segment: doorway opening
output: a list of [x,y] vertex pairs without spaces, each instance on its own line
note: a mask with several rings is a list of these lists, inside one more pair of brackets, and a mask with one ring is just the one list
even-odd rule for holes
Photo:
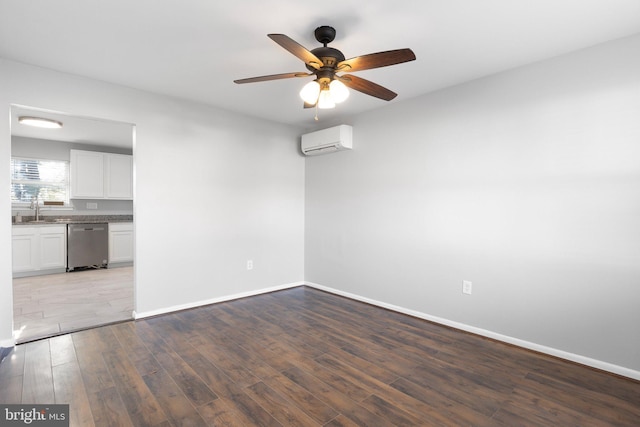
[[[14,341],[21,343],[106,324],[132,319],[135,307],[135,286],[134,168],[135,125],[121,122],[17,105],[11,105],[12,209],[13,321]],[[96,222],[107,224],[109,229],[109,252],[102,269],[92,266],[68,270],[67,265],[69,225]],[[61,123],[60,129],[46,129],[27,126],[19,122],[20,117],[37,117]],[[81,163],[77,154],[86,154],[94,163]],[[51,165],[63,165],[54,177]]]

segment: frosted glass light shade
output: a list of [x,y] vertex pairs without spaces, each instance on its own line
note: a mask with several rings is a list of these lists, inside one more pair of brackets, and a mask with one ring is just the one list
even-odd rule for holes
[[300,96],[305,103],[311,104],[315,104],[318,98],[320,91],[320,85],[315,81],[311,81],[302,88],[300,92]]
[[317,105],[319,109],[330,109],[335,107],[335,103],[329,90],[325,89],[320,92]]
[[337,80],[333,80],[329,85],[332,99],[336,103],[340,103],[346,100],[349,96],[349,90],[341,81]]
[[62,128],[63,125],[62,122],[56,120],[38,117],[21,116],[17,119],[19,123],[31,126],[43,128],[53,129],[57,129]]

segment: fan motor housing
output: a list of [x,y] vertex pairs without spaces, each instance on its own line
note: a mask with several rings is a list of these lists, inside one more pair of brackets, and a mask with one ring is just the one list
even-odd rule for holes
[[[319,47],[312,50],[311,51],[317,58],[321,59],[324,64],[322,68],[326,68],[324,67],[335,69],[337,64],[345,60],[345,56],[339,50],[329,47]],[[317,70],[309,65],[305,65],[310,71],[314,72]]]

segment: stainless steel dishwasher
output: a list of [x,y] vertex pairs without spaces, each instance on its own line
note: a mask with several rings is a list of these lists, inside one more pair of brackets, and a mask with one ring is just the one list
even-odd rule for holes
[[94,268],[107,267],[108,259],[108,223],[99,223],[93,224],[85,223],[83,224],[68,224],[67,249],[67,271],[71,271],[83,267],[89,267]]

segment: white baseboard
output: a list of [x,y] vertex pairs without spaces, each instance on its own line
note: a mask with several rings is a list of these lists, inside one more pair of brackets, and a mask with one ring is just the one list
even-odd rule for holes
[[454,328],[524,348],[581,364],[629,378],[640,380],[640,371],[638,371],[576,354],[519,339],[450,320],[371,299],[310,282],[305,282],[305,285],[314,288],[380,307]]
[[286,284],[267,288],[219,297],[185,304],[172,306],[155,310],[147,311],[138,313],[134,311],[133,315],[135,320],[174,312],[198,307],[248,297],[263,294],[305,285],[305,282],[296,282],[294,283]]

